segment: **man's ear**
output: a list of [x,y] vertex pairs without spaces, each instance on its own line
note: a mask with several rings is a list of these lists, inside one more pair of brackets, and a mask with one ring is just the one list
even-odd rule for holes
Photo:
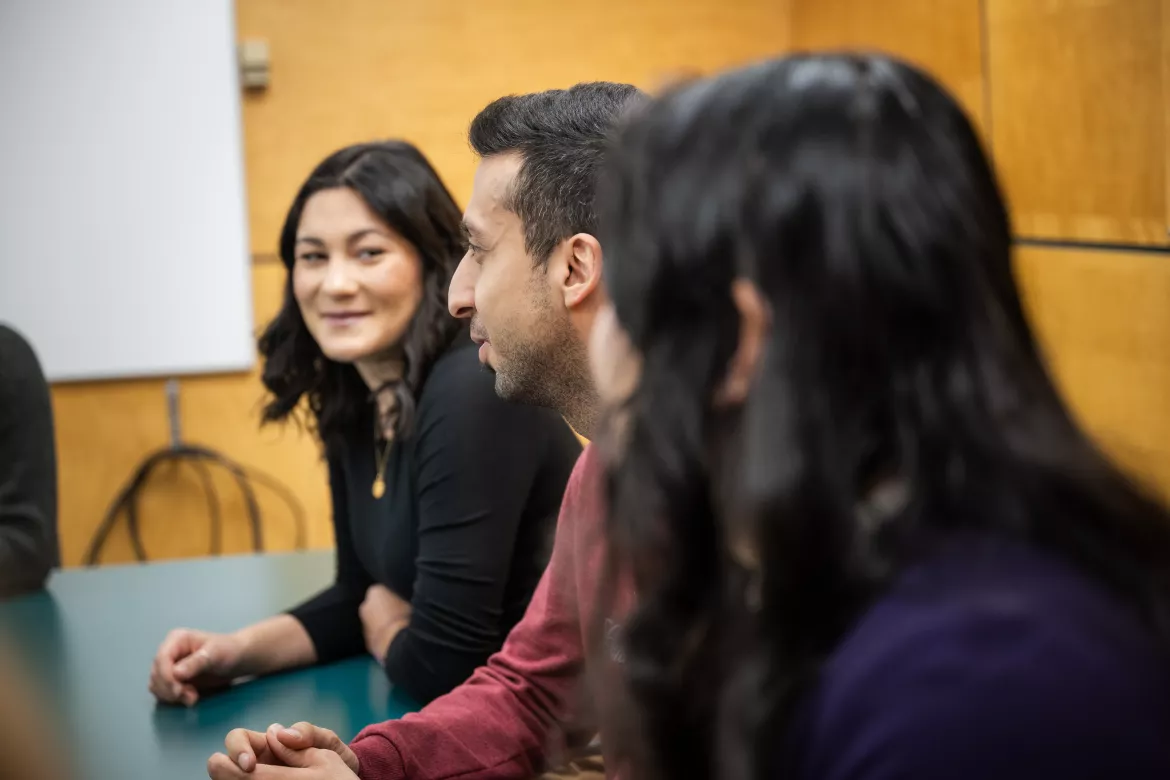
[[595,237],[586,233],[578,233],[569,238],[562,246],[563,264],[557,269],[558,277],[555,281],[560,285],[565,307],[571,310],[577,308],[590,299],[602,283],[603,261],[601,245]]
[[767,302],[753,282],[743,278],[737,278],[732,283],[731,296],[740,317],[739,338],[736,350],[729,362],[725,379],[716,391],[715,402],[716,406],[735,406],[743,403],[749,393],[757,372],[771,324],[771,312]]

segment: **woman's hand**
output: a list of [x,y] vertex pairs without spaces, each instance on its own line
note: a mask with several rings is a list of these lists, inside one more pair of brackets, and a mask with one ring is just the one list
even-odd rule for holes
[[409,625],[411,614],[411,605],[385,586],[376,584],[369,587],[364,600],[359,609],[367,650],[378,663],[382,664],[394,638],[400,630]]
[[233,678],[239,676],[237,670],[244,651],[243,642],[236,636],[211,633],[189,629],[177,629],[170,632],[160,646],[153,663],[150,677],[149,688],[159,701],[193,706],[205,692],[228,686]]

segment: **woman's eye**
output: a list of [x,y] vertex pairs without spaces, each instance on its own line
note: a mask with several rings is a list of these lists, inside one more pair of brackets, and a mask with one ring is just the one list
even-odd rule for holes
[[325,253],[313,252],[303,253],[297,257],[298,261],[309,263],[323,261],[327,259]]
[[384,254],[385,250],[381,248],[374,248],[372,247],[359,250],[357,255],[361,259],[372,259]]

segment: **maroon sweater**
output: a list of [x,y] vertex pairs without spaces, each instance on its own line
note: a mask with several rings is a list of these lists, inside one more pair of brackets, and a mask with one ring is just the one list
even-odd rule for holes
[[573,720],[582,712],[577,707],[586,649],[593,646],[594,604],[604,553],[602,487],[603,467],[592,446],[583,452],[570,478],[562,504],[551,561],[521,622],[515,626],[501,649],[465,683],[417,713],[398,720],[373,725],[360,732],[351,745],[360,760],[362,780],[388,780],[408,777],[413,780],[530,778],[544,769],[547,756],[556,755],[563,746],[562,724]]

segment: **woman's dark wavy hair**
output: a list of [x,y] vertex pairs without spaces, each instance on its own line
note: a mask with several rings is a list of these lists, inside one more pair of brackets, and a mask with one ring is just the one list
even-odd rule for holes
[[[1170,642],[1170,515],[1111,466],[1073,421],[1044,367],[1013,280],[1010,225],[1000,187],[971,124],[953,99],[922,71],[887,57],[819,54],[786,57],[679,88],[634,116],[617,136],[599,192],[607,282],[619,320],[644,358],[643,377],[626,410],[625,444],[609,477],[610,565],[632,574],[639,602],[625,626],[624,695],[607,707],[607,745],[636,778],[785,776],[774,764],[797,702],[850,625],[908,564],[953,534],[974,530],[1057,553],[1129,605],[1163,646]],[[737,277],[753,281],[770,307],[769,335],[753,389],[742,408],[717,410],[711,402],[738,342],[739,316],[728,291]]]
[[282,308],[260,337],[259,350],[264,359],[262,380],[271,395],[263,411],[264,422],[288,419],[304,396],[327,452],[334,450],[353,426],[367,424],[372,413],[370,392],[353,365],[328,360],[306,327],[293,293],[292,279],[297,231],[305,205],[311,196],[323,190],[342,187],[355,191],[376,215],[417,250],[422,264],[423,296],[402,340],[405,367],[402,379],[379,391],[392,391],[397,399],[396,438],[404,438],[411,433],[417,396],[434,361],[466,326],[448,314],[446,296],[449,283],[463,253],[460,230],[461,212],[435,170],[420,151],[407,142],[392,140],[349,146],[334,153],[318,165],[300,189],[288,213],[280,236],[280,257],[288,271]]

